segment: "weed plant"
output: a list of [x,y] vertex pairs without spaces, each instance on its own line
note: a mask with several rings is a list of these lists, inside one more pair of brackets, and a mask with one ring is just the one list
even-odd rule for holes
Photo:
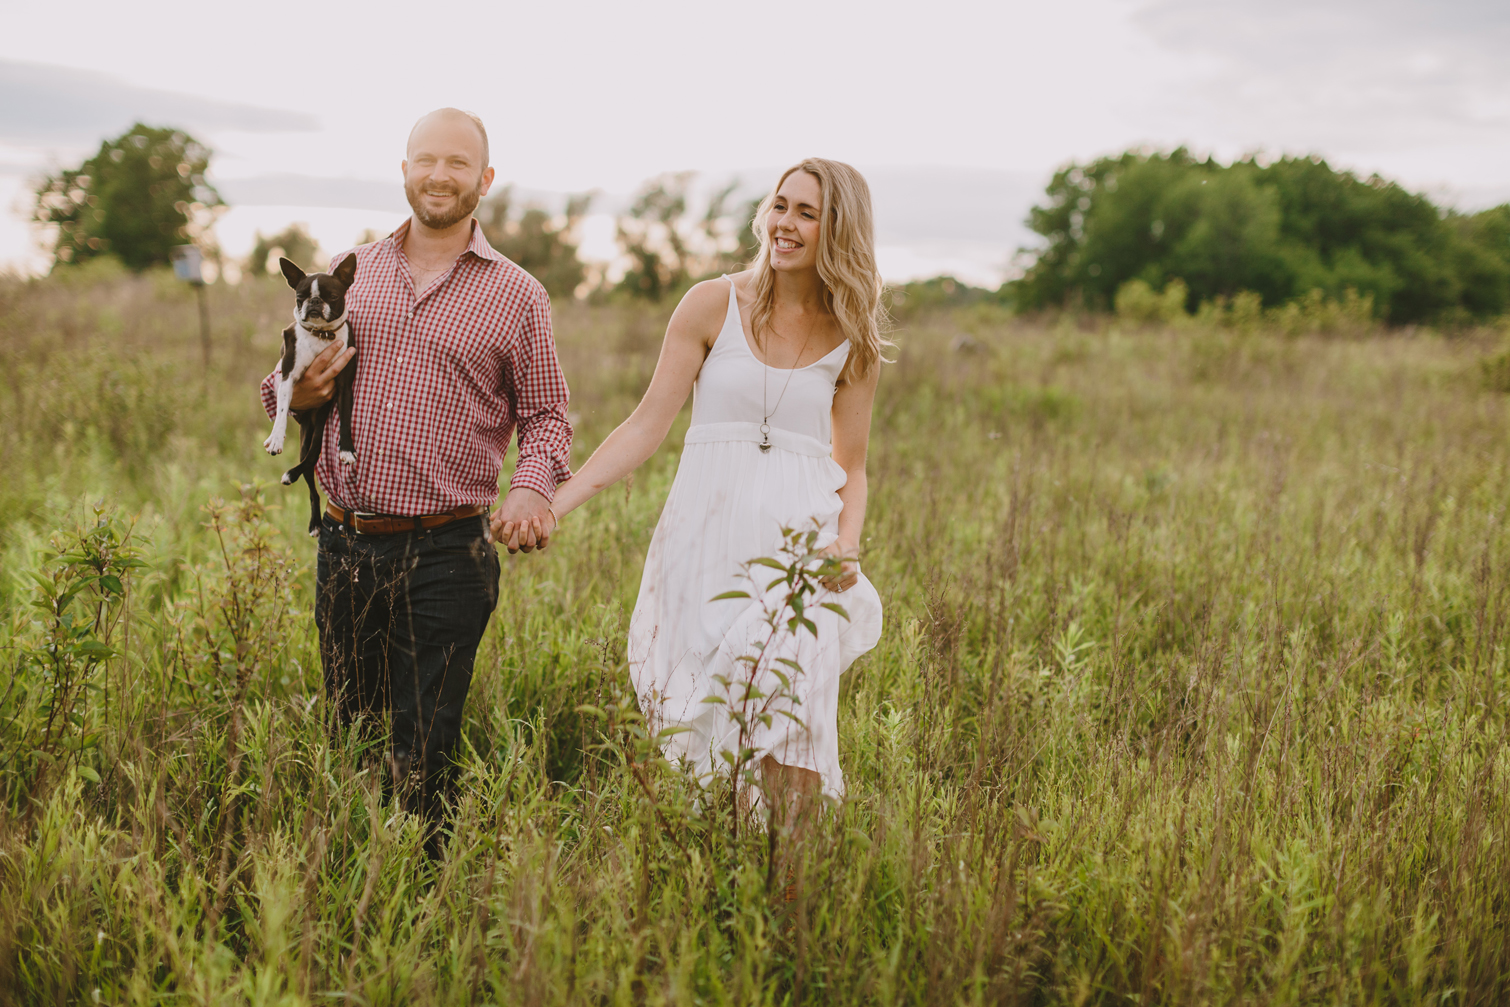
[[[778,923],[774,841],[717,788],[705,794],[658,758],[624,673],[624,638],[648,539],[674,472],[682,429],[640,473],[570,518],[547,553],[505,558],[500,604],[478,658],[461,753],[462,783],[445,861],[425,863],[417,823],[383,802],[368,742],[328,733],[312,619],[312,546],[302,534],[302,494],[278,488],[254,385],[274,359],[288,292],[272,280],[210,289],[216,353],[202,374],[190,294],[159,276],[130,277],[92,266],[50,281],[0,283],[4,649],[0,656],[0,1003],[451,1004],[473,1003],[1494,1004],[1510,999],[1510,763],[1504,716],[1510,552],[1504,399],[1482,377],[1488,340],[1380,333],[1351,340],[1186,324],[1168,330],[1069,317],[1014,321],[989,304],[911,317],[876,401],[864,566],[888,605],[882,644],[846,674],[840,726],[848,791],[801,853],[794,929]],[[566,305],[556,311],[558,342],[573,392],[580,458],[628,411],[650,375],[666,309]]]

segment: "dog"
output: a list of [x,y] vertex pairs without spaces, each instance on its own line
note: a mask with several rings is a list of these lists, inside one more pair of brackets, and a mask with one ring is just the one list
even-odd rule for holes
[[[314,358],[333,343],[356,348],[355,337],[346,320],[345,295],[356,277],[356,255],[349,255],[333,272],[308,274],[287,258],[279,258],[280,269],[295,293],[294,322],[283,330],[283,351],[276,393],[276,413],[272,432],[263,444],[269,455],[279,455],[284,448],[292,391]],[[314,472],[323,445],[325,428],[333,407],[340,409],[339,460],[350,467],[357,462],[353,438],[352,417],[355,358],[336,376],[334,397],[307,416],[294,415],[301,427],[300,462],[281,477],[285,486],[302,477],[308,484],[311,503],[310,536],[317,536],[321,520],[320,500]]]

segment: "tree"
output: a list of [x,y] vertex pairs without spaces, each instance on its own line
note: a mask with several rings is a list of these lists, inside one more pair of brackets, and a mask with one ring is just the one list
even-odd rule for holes
[[619,284],[619,289],[648,300],[660,300],[673,290],[685,286],[689,276],[687,265],[688,249],[682,233],[682,220],[687,208],[687,187],[693,173],[683,172],[663,175],[646,183],[638,194],[627,215],[617,221],[617,239],[622,251],[632,261]]
[[76,263],[111,253],[134,271],[169,262],[171,247],[189,242],[205,244],[222,198],[204,178],[212,152],[182,130],[149,127],[139,122],[119,137],[103,142],[98,152],[78,168],[45,177],[36,191],[34,221],[58,228],[54,250],[56,263]]
[[1047,240],[1022,279],[1012,286],[1018,305],[1028,308],[1079,303],[1091,308],[1109,309],[1120,286],[1135,278],[1158,290],[1174,278],[1187,283],[1189,306],[1248,290],[1269,307],[1307,297],[1315,290],[1341,301],[1349,289],[1371,299],[1380,315],[1395,323],[1492,316],[1510,305],[1510,241],[1501,240],[1498,210],[1467,216],[1442,211],[1425,198],[1377,176],[1365,179],[1335,170],[1320,158],[1284,158],[1269,164],[1250,157],[1225,166],[1212,159],[1198,160],[1182,148],[1166,153],[1133,151],[1060,170],[1048,186],[1046,202],[1030,211],[1029,226]]
[[736,178],[712,195],[701,218],[692,223],[686,220],[688,206],[687,191],[693,172],[662,175],[644,184],[627,214],[617,221],[617,240],[630,265],[617,287],[623,292],[655,301],[686,288],[691,282],[739,269],[752,260],[760,245],[751,228],[759,200],[752,200],[731,211],[727,206],[741,183]]
[[698,274],[702,276],[738,271],[753,262],[760,246],[759,238],[754,233],[754,219],[761,202],[760,196],[749,200],[733,210],[729,210],[727,204],[740,185],[740,180],[735,178],[713,196],[701,222],[703,243],[711,253]]
[[478,218],[485,237],[494,248],[539,280],[552,297],[573,297],[585,278],[585,266],[577,256],[576,227],[589,210],[595,194],[587,193],[569,196],[562,220],[558,220],[539,206],[527,206],[517,218],[512,216],[512,187],[505,187],[501,192],[485,201],[479,211]]
[[250,275],[265,275],[279,272],[276,263],[276,256],[286,257],[308,272],[321,271],[324,265],[319,244],[308,232],[304,224],[296,222],[290,224],[282,231],[270,236],[263,236],[260,231],[256,231],[254,245],[244,265],[244,272]]

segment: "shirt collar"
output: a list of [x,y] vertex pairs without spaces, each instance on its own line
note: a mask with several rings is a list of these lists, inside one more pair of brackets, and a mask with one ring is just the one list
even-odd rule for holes
[[[503,261],[504,257],[493,248],[487,240],[479,221],[474,217],[471,221],[471,237],[463,255],[470,253],[483,260],[495,262]],[[399,251],[412,221],[412,217],[405,219],[387,238],[394,251]]]

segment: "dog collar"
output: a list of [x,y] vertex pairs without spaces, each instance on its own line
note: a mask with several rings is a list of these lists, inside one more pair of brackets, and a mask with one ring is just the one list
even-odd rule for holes
[[297,323],[311,332],[336,332],[346,324],[346,316],[344,312],[341,316],[327,323],[312,324],[308,321],[296,318]]

